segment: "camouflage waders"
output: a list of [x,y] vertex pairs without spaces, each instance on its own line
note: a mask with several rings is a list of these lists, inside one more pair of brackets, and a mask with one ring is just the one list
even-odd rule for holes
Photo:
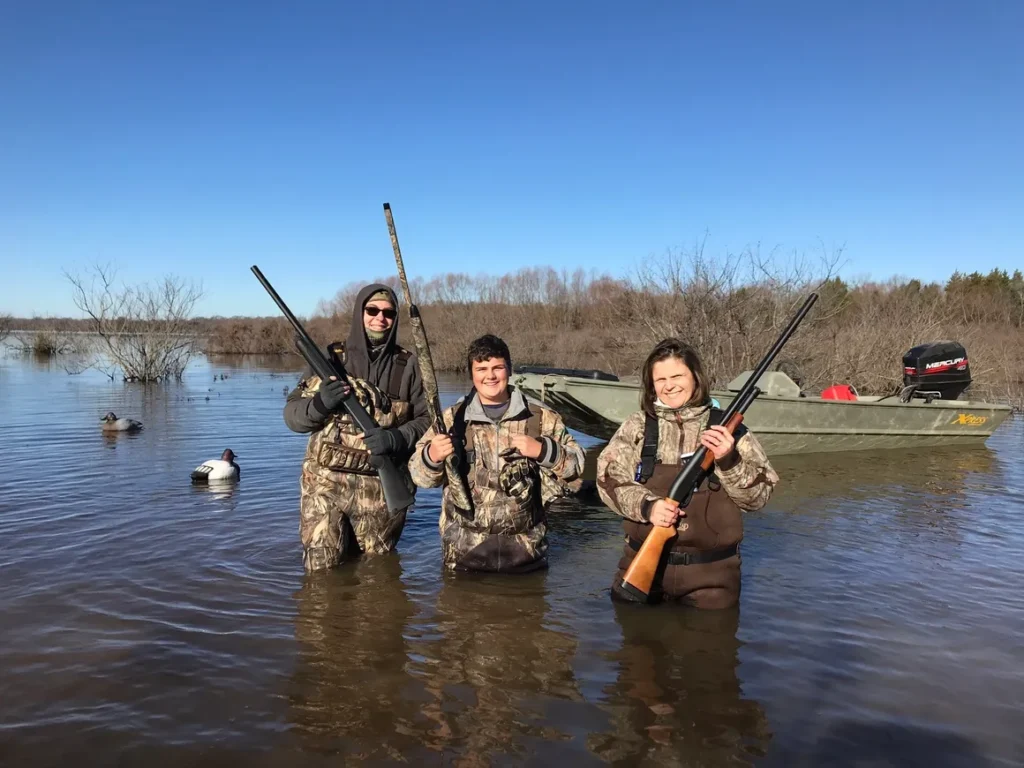
[[[381,484],[362,439],[356,436],[361,432],[346,413],[332,415],[323,428],[310,436],[302,468],[300,506],[300,536],[304,549],[303,565],[308,572],[335,566],[346,557],[361,553],[378,554],[393,550],[404,529],[406,510],[391,515],[384,499]],[[392,401],[382,391],[360,379],[351,378],[357,397],[381,428],[389,428],[403,423],[408,418],[409,404],[402,401]],[[302,397],[314,397],[319,387],[319,378],[314,376],[303,383]],[[414,490],[406,469],[407,486]]]
[[[513,387],[508,409],[496,424],[486,417],[474,392],[464,411],[468,468],[467,478],[474,506],[473,516],[464,516],[452,502],[448,487],[444,489],[439,523],[444,563],[448,569],[513,573],[544,568],[547,563],[546,512],[552,500],[569,493],[584,464],[583,452],[567,430],[556,412],[524,396]],[[414,481],[419,487],[436,487],[444,482],[442,467],[430,467],[423,454],[435,433],[432,427],[420,440],[408,466]],[[515,435],[528,435],[541,441],[547,461],[543,463],[523,457],[511,448],[510,441]],[[445,423],[454,423],[459,404],[445,410]]]
[[[760,509],[767,501],[778,477],[756,439],[748,431],[737,439],[734,461],[716,466],[712,475],[695,492],[677,526],[678,533],[666,549],[653,586],[653,597],[680,601],[701,608],[724,608],[737,604],[740,590],[740,558],[738,546],[743,537],[742,511]],[[625,572],[653,527],[642,514],[645,503],[666,497],[674,479],[684,464],[684,458],[698,448],[700,435],[708,426],[709,407],[676,409],[657,408],[657,458],[649,477],[643,477],[644,413],[633,414],[620,427],[598,458],[598,492],[605,503],[624,518],[625,544],[612,589],[613,598]]]

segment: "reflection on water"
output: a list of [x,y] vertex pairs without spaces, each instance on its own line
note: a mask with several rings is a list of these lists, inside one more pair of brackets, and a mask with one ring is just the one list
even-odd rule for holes
[[448,749],[473,757],[472,765],[489,765],[503,756],[507,762],[520,763],[561,754],[576,761],[586,761],[585,743],[576,739],[581,724],[600,720],[584,706],[572,665],[577,646],[576,638],[549,615],[545,572],[531,574],[513,583],[495,576],[445,576],[436,603],[436,637],[424,644],[424,662],[419,666],[433,700],[425,708],[438,722],[439,731],[447,735]]
[[205,495],[213,499],[220,500],[230,500],[234,496],[238,489],[238,482],[234,481],[212,481],[207,484],[191,484],[192,493]]
[[[292,720],[306,750],[343,755],[348,760],[406,759],[415,764],[461,756],[461,765],[489,765],[499,757],[538,758],[536,747],[552,739],[561,743],[573,738],[548,717],[551,701],[563,699],[560,712],[582,699],[574,684],[572,662],[576,646],[573,636],[547,624],[542,574],[509,584],[497,580],[444,577],[428,611],[414,599],[418,590],[404,583],[400,556],[366,561],[342,573],[308,576],[300,592],[296,634],[301,652],[290,696]],[[577,758],[586,761],[585,743],[580,740]]]
[[[402,581],[401,555],[368,560],[331,573],[307,576],[296,594],[298,608],[294,631],[298,646],[298,660],[289,688],[289,719],[305,750],[325,754],[343,753],[347,759],[377,759],[395,757],[418,746],[420,739],[408,737],[424,728],[416,699],[423,700],[422,688],[406,674],[410,647],[406,627],[417,610]],[[393,735],[385,741],[380,738],[382,727]]]
[[772,462],[787,477],[784,490],[787,500],[812,499],[825,493],[838,493],[846,497],[866,498],[888,489],[899,488],[906,493],[933,493],[939,496],[956,496],[966,490],[965,482],[973,475],[987,475],[998,469],[997,453],[984,445],[965,450],[961,448],[944,448],[873,452],[865,451],[833,456],[827,454],[811,455],[800,458],[793,456],[780,456]]
[[739,609],[704,612],[680,611],[669,605],[652,610],[637,605],[615,604],[615,613],[623,634],[622,648],[614,654],[619,669],[615,684],[608,687],[609,705],[616,713],[614,730],[591,736],[592,750],[609,761],[630,765],[646,759],[657,765],[723,765],[746,764],[766,754],[771,734],[765,713],[759,704],[743,696],[737,674],[739,641],[736,636],[739,624]]
[[[306,439],[286,429],[280,410],[299,373],[298,359],[222,359],[196,362],[181,383],[130,387],[91,372],[69,377],[53,362],[8,355],[0,360],[0,585],[4,630],[0,651],[0,764],[334,765],[351,762],[439,765],[1020,765],[1024,754],[1019,712],[1024,701],[1024,469],[1024,422],[1009,422],[983,448],[779,458],[783,483],[765,511],[747,516],[740,609],[714,614],[614,605],[607,592],[621,546],[619,521],[592,498],[558,501],[550,516],[550,570],[517,578],[449,576],[442,569],[437,527],[439,492],[420,491],[397,552],[310,577],[303,574],[298,533],[298,478]],[[241,458],[241,482],[192,486],[190,470],[229,447]],[[102,434],[98,420],[107,410],[145,423],[139,434]],[[445,404],[466,390],[464,380],[444,381]]]

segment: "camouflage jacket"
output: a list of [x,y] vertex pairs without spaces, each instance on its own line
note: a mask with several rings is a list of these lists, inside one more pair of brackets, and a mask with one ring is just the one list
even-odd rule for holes
[[[303,489],[312,483],[320,487],[343,486],[351,508],[346,512],[387,510],[377,471],[370,465],[368,449],[362,439],[356,436],[362,432],[346,412],[327,415],[323,427],[310,435],[303,464]],[[356,396],[379,426],[385,429],[401,425],[409,419],[410,405],[404,401],[392,401],[379,389],[359,378],[349,377]],[[314,398],[319,389],[320,379],[315,375],[300,382],[297,392],[300,398]],[[412,491],[411,479],[407,477],[407,484]]]
[[[473,443],[473,455],[468,478],[474,509],[471,517],[467,518],[454,507],[448,487],[444,489],[439,524],[446,567],[493,571],[519,571],[542,565],[546,562],[546,510],[551,501],[569,492],[571,482],[583,472],[584,454],[557,413],[512,388],[509,408],[496,424],[488,418],[474,393],[465,413],[467,440]],[[409,464],[413,482],[423,488],[441,486],[444,478],[443,467],[432,463],[425,452],[436,432],[432,427],[420,440]],[[519,454],[507,455],[511,436],[526,434],[531,415],[539,418],[539,438],[545,446],[540,460],[527,460]],[[529,464],[529,474],[526,482],[509,491],[503,490],[503,474],[513,462]],[[457,403],[444,411],[445,424],[453,424]]]
[[[597,483],[599,495],[606,505],[621,516],[637,522],[645,522],[640,513],[643,501],[659,497],[635,479],[644,437],[645,413],[641,410],[626,418],[597,459]],[[715,470],[724,491],[743,510],[752,511],[762,508],[767,502],[779,478],[756,438],[748,431],[736,443],[737,462],[726,469],[716,465]],[[671,409],[655,406],[659,422],[658,461],[667,464],[680,464],[682,459],[674,453],[681,443],[685,454],[694,451],[700,446],[699,436],[707,428],[710,406]],[[613,487],[615,491],[615,499],[606,490]]]

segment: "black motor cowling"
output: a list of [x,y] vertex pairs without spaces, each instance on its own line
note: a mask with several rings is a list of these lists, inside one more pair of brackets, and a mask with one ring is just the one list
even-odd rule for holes
[[951,341],[942,341],[918,345],[908,351],[903,357],[905,387],[913,387],[913,395],[920,397],[929,395],[945,400],[955,400],[971,385],[970,367],[966,351],[961,344]]

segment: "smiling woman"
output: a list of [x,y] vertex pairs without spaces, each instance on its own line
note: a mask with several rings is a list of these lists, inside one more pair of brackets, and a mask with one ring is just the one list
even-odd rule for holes
[[650,365],[645,365],[643,373],[643,406],[645,411],[649,411],[655,403],[672,408],[704,403],[709,397],[710,389],[703,365],[695,349],[687,343],[672,339],[658,345],[649,359]]
[[[677,528],[672,547],[652,586],[653,600],[668,599],[703,608],[726,608],[738,604],[740,588],[739,544],[743,537],[742,512],[763,508],[779,479],[758,442],[746,429],[738,429],[735,436],[719,423],[723,414],[713,406],[703,364],[693,347],[678,339],[667,338],[655,346],[643,366],[642,410],[627,418],[598,458],[597,481],[600,498],[623,519],[626,541],[612,590],[612,597],[621,597],[622,579],[644,541],[656,527]],[[698,489],[685,509],[669,496],[669,489],[690,455],[702,445],[714,455],[715,471]]]

